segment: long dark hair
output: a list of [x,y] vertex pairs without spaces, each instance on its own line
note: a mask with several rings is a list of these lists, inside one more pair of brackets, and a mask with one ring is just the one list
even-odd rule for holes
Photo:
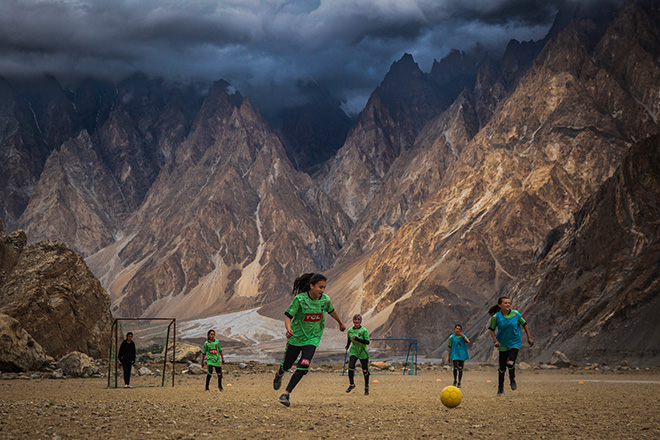
[[321,281],[327,281],[327,279],[324,275],[316,273],[305,273],[297,278],[294,282],[292,292],[293,295],[296,295],[300,293],[309,291],[310,285],[315,285]]
[[488,314],[492,316],[493,315],[500,311],[500,305],[499,305],[504,299],[508,299],[509,298],[505,296],[501,296],[503,297],[498,298],[498,303],[490,308],[488,312]]

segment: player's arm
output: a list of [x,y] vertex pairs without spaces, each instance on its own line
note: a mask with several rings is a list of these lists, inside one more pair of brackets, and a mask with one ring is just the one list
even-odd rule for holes
[[489,330],[494,343],[495,347],[499,347],[501,346],[496,337],[495,330],[497,323],[495,316],[496,315],[493,315],[490,322],[489,326]]
[[361,343],[365,345],[369,345],[370,341],[368,339],[364,339],[356,337],[353,337],[353,340],[357,342]]
[[352,341],[351,341],[350,337],[347,337],[347,342],[345,348],[347,350],[348,350]]
[[532,338],[531,337],[529,329],[527,324],[526,322],[523,326],[524,331],[525,330],[530,347],[534,345],[534,342]]
[[293,331],[291,327],[292,317],[287,313],[285,317],[285,323],[286,333],[286,337],[289,338],[293,336]]
[[225,360],[223,354],[222,349],[220,349],[219,352],[221,359],[221,363],[224,364],[225,364]]
[[465,334],[462,334],[462,338],[467,342],[465,343],[470,343],[470,341]]
[[450,336],[448,342],[448,363],[451,363],[451,357],[452,339],[453,339],[451,335]]
[[342,332],[347,329],[345,325],[338,314],[336,310],[334,310],[328,314],[335,319],[338,322],[340,331],[342,331]]

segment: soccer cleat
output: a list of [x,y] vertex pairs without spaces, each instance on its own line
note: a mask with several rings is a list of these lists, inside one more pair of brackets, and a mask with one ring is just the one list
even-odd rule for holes
[[129,386],[128,385],[124,385],[124,388],[129,388]]
[[453,383],[453,386],[457,386],[457,382],[455,380]]
[[364,395],[369,395],[369,389],[367,388],[365,388]]
[[209,391],[209,387],[207,385],[205,388],[205,391]]
[[221,385],[219,388],[219,392],[220,390],[221,392],[225,390],[223,388]]
[[457,388],[461,388],[461,384],[459,381],[456,386]]
[[503,387],[499,387],[501,388],[498,388],[497,396],[499,396],[503,395],[504,392]]
[[356,386],[355,384],[350,384],[346,391],[346,393],[350,393]]
[[515,380],[511,380],[511,388],[512,390],[516,390],[517,388],[517,384]]
[[281,386],[282,382],[282,376],[280,376],[277,372],[273,381],[273,386],[274,390],[278,390]]
[[290,406],[289,394],[283,393],[279,398],[279,402],[288,407]]

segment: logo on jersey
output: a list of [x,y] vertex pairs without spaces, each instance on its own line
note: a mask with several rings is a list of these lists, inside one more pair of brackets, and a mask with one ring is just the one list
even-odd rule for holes
[[209,354],[212,355],[217,355],[218,353],[218,352],[217,348],[213,348],[209,349]]
[[307,322],[320,322],[322,318],[323,314],[321,313],[306,313],[305,316],[304,321]]

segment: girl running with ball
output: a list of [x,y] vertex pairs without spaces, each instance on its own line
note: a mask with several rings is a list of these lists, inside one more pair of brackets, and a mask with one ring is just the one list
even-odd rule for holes
[[293,290],[294,299],[285,312],[285,322],[287,342],[283,360],[273,381],[273,387],[276,391],[280,388],[284,372],[289,370],[300,354],[300,359],[294,373],[291,377],[286,389],[279,399],[280,403],[286,406],[290,406],[290,394],[302,378],[308,371],[315,351],[318,346],[325,327],[325,314],[327,313],[338,322],[340,331],[344,331],[346,327],[331,303],[330,298],[324,293],[328,279],[320,274],[308,273],[302,275],[294,281]]
[[462,333],[462,326],[457,324],[454,329],[454,334],[450,335],[448,343],[449,351],[448,357],[450,362],[453,362],[453,375],[454,379],[453,386],[460,388],[465,360],[469,359],[467,347],[467,343],[470,343],[469,339]]
[[[502,395],[504,391],[505,370],[509,370],[510,385],[512,390],[517,390],[517,385],[515,379],[515,364],[518,353],[521,347],[521,336],[520,327],[524,327],[530,347],[534,345],[527,323],[518,311],[511,309],[511,301],[506,297],[499,297],[497,305],[493,306],[489,311],[492,316],[489,326],[489,328],[495,347],[499,350],[498,383],[498,396]],[[498,330],[497,337],[495,333],[496,327]]]

